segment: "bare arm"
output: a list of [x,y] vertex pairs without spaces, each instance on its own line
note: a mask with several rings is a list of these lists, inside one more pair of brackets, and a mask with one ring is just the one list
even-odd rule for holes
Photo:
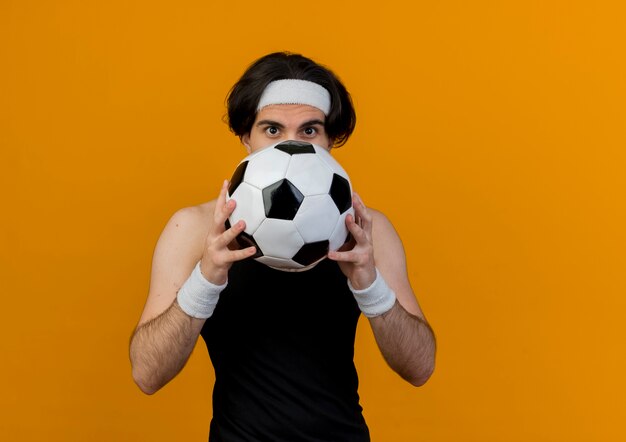
[[200,319],[192,318],[182,311],[175,300],[163,313],[149,321],[137,327],[131,339],[130,352],[134,380],[143,392],[152,395],[179,373],[189,358],[205,321]]
[[433,331],[425,320],[409,313],[397,301],[393,308],[385,314],[370,319],[370,323],[380,350],[390,367],[404,379],[416,386],[421,386],[429,379],[434,369],[436,343]]
[[254,247],[241,250],[228,250],[228,244],[246,227],[243,222],[236,223],[228,230],[224,231],[224,222],[234,209],[235,201],[225,202],[226,182],[217,201],[179,211],[171,219],[161,235],[154,254],[150,290],[139,324],[131,337],[130,354],[133,377],[138,386],[148,395],[156,392],[179,373],[189,358],[205,320],[193,318],[182,310],[176,300],[177,293],[189,276],[197,262],[201,260],[201,271],[205,278],[218,286],[226,282],[228,270],[234,261],[247,257],[255,252]]
[[392,225],[383,214],[366,208],[357,195],[354,200],[355,213],[358,223],[350,216],[346,223],[356,242],[352,250],[346,252],[330,253],[329,258],[337,260],[353,286],[357,289],[362,289],[371,285],[376,276],[377,267],[383,278],[396,295],[397,300],[392,309],[383,314],[369,319],[372,329],[381,352],[391,368],[407,381],[416,386],[423,385],[429,378],[434,370],[436,345],[434,333],[425,319],[413,292],[407,275],[405,254],[401,241]]

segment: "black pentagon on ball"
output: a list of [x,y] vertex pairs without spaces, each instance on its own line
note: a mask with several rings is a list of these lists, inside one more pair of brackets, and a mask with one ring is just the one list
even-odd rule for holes
[[228,193],[231,197],[237,188],[243,180],[247,166],[248,166],[248,161],[243,161],[245,162],[240,163],[233,174],[229,185]]
[[293,220],[304,198],[303,194],[287,179],[283,179],[263,189],[262,193],[264,204],[266,217],[271,218],[287,220]]
[[290,140],[277,144],[274,148],[282,151],[290,155],[299,154],[306,154],[315,153],[315,150],[312,144],[309,143]]
[[329,247],[329,241],[327,240],[317,242],[309,243],[302,246],[298,252],[291,258],[294,262],[307,266],[314,263],[324,257],[328,253]]
[[352,199],[349,182],[344,178],[338,174],[334,174],[329,194],[333,200],[341,215],[345,212],[351,207]]

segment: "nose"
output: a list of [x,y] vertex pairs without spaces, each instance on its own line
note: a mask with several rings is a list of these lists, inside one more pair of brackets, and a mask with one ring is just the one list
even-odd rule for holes
[[283,133],[283,139],[280,141],[288,140],[292,140],[301,141],[303,137],[299,135],[297,131],[293,130],[288,130]]

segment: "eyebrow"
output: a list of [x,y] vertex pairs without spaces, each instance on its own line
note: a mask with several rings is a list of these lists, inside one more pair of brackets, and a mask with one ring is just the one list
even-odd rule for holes
[[270,120],[261,120],[256,123],[256,126],[264,126],[262,125],[276,126],[280,128],[284,128],[284,125],[276,121]]
[[321,120],[317,119],[313,119],[305,122],[301,124],[299,128],[318,125],[324,126],[324,122]]
[[[263,125],[275,126],[281,129],[285,127],[282,123],[276,121],[270,120],[261,120],[256,123],[256,126],[265,126]],[[318,119],[314,119],[306,121],[299,126],[299,129],[310,126],[319,125],[324,126],[324,122],[322,120]]]

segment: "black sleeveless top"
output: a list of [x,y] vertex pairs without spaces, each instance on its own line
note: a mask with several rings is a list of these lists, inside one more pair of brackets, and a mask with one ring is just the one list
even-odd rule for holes
[[269,442],[328,441],[369,441],[369,433],[362,414],[357,391],[358,380],[353,361],[355,332],[360,311],[336,262],[325,260],[310,270],[297,273],[275,270],[251,259],[234,263],[230,271],[228,286],[221,294],[213,316],[206,321],[201,333],[207,345],[216,376],[213,394],[213,418],[211,422],[209,441],[265,441]]

